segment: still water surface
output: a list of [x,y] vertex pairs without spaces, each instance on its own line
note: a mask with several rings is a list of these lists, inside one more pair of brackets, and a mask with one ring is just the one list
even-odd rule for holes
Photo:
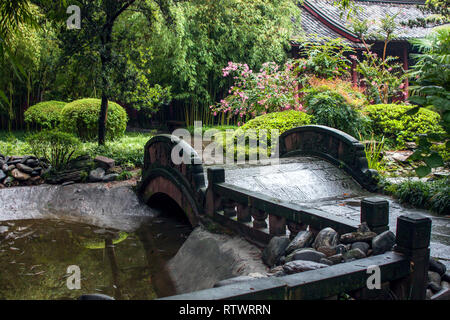
[[[191,230],[187,224],[165,217],[158,217],[147,223],[133,233],[127,233],[117,230],[101,228],[79,223],[56,220],[21,220],[0,222],[0,299],[77,299],[81,294],[98,293],[112,296],[116,299],[151,299],[176,294],[165,265],[177,252]],[[67,268],[71,265],[78,265],[81,271],[81,290],[69,290],[67,286]]]

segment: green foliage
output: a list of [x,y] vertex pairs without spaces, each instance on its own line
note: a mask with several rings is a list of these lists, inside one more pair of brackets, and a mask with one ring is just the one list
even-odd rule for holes
[[25,155],[31,153],[31,149],[29,145],[25,140],[27,134],[24,132],[14,132],[14,134],[10,132],[0,131],[0,153],[4,155]]
[[407,203],[419,208],[429,209],[439,214],[448,214],[450,211],[450,178],[446,177],[438,180],[425,182],[408,180],[399,184],[395,184],[388,186],[386,190],[391,193],[403,203]]
[[353,109],[342,95],[337,92],[318,87],[318,88],[307,89],[303,98],[304,99],[307,112],[313,115],[313,123],[327,126],[341,130],[355,137],[358,137],[359,133],[365,134],[367,127],[367,120],[361,114],[361,113]]
[[87,142],[83,143],[79,153],[89,154],[93,158],[100,155],[114,159],[117,165],[124,167],[132,167],[137,166],[142,167],[144,159],[144,146],[152,136],[148,134],[126,132],[124,136],[113,141],[107,141],[104,146],[98,146],[98,144],[94,142]]
[[348,74],[351,66],[351,62],[345,55],[355,51],[343,41],[343,39],[338,38],[336,39],[326,38],[324,39],[317,39],[317,41],[311,42],[305,42],[302,46],[302,54],[306,56],[306,59],[299,59],[296,71],[301,75],[303,79],[308,79],[310,75],[329,79],[343,76]]
[[[373,169],[378,171],[382,171],[384,168],[382,163],[382,159],[383,157],[382,152],[384,148],[385,139],[383,135],[381,141],[376,141],[374,136],[372,133],[371,140],[364,145],[365,154],[368,162],[368,165],[369,169]],[[364,140],[363,139],[362,135],[360,135],[360,141]]]
[[414,107],[405,105],[385,104],[379,105],[371,105],[365,108],[364,112],[371,120],[371,126],[374,134],[394,139],[399,147],[403,146],[406,141],[415,141],[418,135],[423,134],[440,133],[444,132],[442,128],[439,124],[440,118],[439,114],[427,109],[422,109],[417,113],[413,115],[406,114]]
[[419,106],[409,111],[411,114],[417,113],[422,107],[426,107],[432,108],[441,114],[441,124],[445,131],[434,131],[426,137],[422,137],[419,141],[419,149],[414,155],[415,160],[424,160],[425,165],[420,167],[416,171],[419,176],[423,176],[431,172],[432,168],[443,162],[442,155],[431,149],[432,141],[443,143],[445,147],[444,155],[450,153],[450,71],[448,66],[450,65],[450,27],[437,28],[431,35],[424,39],[418,39],[411,42],[417,47],[421,53],[412,56],[417,60],[412,69],[411,75],[413,79],[412,93],[409,100]]
[[26,122],[30,124],[39,128],[46,129],[51,129],[55,128],[60,124],[61,116],[61,112],[63,108],[66,104],[66,102],[54,101],[45,101],[32,106],[26,110],[24,114]]
[[304,112],[292,110],[287,110],[289,111],[275,112],[271,113],[257,117],[251,120],[242,126],[241,129],[245,131],[252,129],[256,130],[257,134],[261,130],[267,130],[269,135],[271,129],[279,130],[280,134],[291,129],[301,126],[311,124],[312,116]]
[[397,62],[397,58],[391,57],[390,56],[384,59],[371,52],[364,52],[364,59],[361,61],[358,60],[357,71],[362,75],[362,80],[366,85],[366,94],[371,102],[375,104],[384,103],[391,103],[394,99],[403,97],[404,81],[407,77],[403,69],[401,64]]
[[309,78],[307,87],[311,87],[320,91],[331,91],[341,95],[352,108],[360,109],[368,104],[367,98],[364,93],[364,89],[353,85],[353,83],[338,78],[332,79],[324,79],[319,78],[312,76],[314,77]]
[[[97,137],[98,131],[98,121],[101,103],[101,99],[81,99],[70,103],[65,106],[62,111],[61,124],[61,128],[66,131],[75,134],[83,140],[93,140]],[[107,120],[106,125],[106,137],[111,140],[122,136],[125,131],[128,120],[127,114],[124,108],[117,104],[110,101],[108,104]]]
[[56,169],[64,167],[78,150],[80,146],[80,141],[75,137],[69,133],[53,130],[51,131],[42,131],[27,137],[27,141],[31,148],[34,155],[39,158],[44,158],[50,161],[52,167]]
[[250,69],[259,70],[264,62],[273,61],[279,64],[284,62],[287,58],[286,50],[289,46],[289,40],[295,26],[291,18],[300,16],[300,10],[295,2],[288,0],[275,1],[247,0],[229,0],[217,1],[196,0],[179,2],[171,8],[175,16],[174,24],[170,27],[157,25],[149,36],[153,57],[151,68],[154,80],[164,86],[171,86],[174,99],[181,100],[185,107],[187,125],[192,125],[194,120],[203,119],[204,124],[213,119],[208,106],[222,98],[222,92],[230,86],[230,81],[223,78],[221,70],[230,61],[247,63]]

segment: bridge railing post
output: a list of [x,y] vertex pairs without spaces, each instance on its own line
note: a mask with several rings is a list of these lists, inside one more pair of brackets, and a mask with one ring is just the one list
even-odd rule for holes
[[396,242],[395,251],[405,256],[410,262],[411,274],[407,277],[393,283],[392,288],[398,297],[402,299],[421,300],[425,300],[426,294],[430,251],[429,247],[430,243],[431,229],[431,219],[419,214],[414,213],[412,214],[400,216],[397,220]]
[[213,189],[213,185],[217,183],[221,183],[225,182],[225,172],[224,168],[217,167],[207,168],[207,175],[208,183],[206,201],[206,214],[212,217],[217,210],[221,207],[222,203],[221,198],[214,193]]
[[282,236],[286,235],[286,218],[277,216],[273,214],[269,214],[269,234],[271,235],[278,236]]
[[372,197],[368,198],[364,198],[361,202],[361,214],[360,219],[361,223],[365,222],[371,231],[379,234],[385,231],[389,230],[389,202],[385,199],[378,197]]

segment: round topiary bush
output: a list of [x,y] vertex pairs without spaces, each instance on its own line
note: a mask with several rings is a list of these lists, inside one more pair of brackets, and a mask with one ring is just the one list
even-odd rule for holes
[[364,112],[371,120],[371,126],[375,135],[381,135],[392,139],[401,147],[406,141],[415,141],[417,135],[435,133],[444,133],[443,128],[439,125],[440,119],[440,115],[433,111],[421,107],[415,115],[407,115],[406,112],[414,107],[412,106],[389,104],[381,104],[379,105],[372,105],[365,108]]
[[314,88],[303,91],[305,94],[303,98],[307,112],[313,116],[313,123],[338,129],[355,137],[359,137],[360,134],[366,134],[368,120],[358,111],[353,109],[343,96],[337,92],[321,88]]
[[276,129],[280,131],[280,134],[293,128],[305,125],[311,124],[312,116],[304,112],[292,110],[287,111],[269,113],[255,118],[249,121],[240,128],[245,131],[253,128],[257,132],[262,129],[268,130],[268,132],[272,129]]
[[[61,128],[66,131],[75,134],[83,140],[94,140],[98,135],[98,122],[101,104],[101,99],[92,99],[87,99],[77,100],[67,104],[62,110],[61,123]],[[109,101],[108,106],[106,129],[106,139],[114,139],[123,135],[125,131],[128,120],[128,117],[125,109],[116,103]]]
[[67,103],[59,101],[48,101],[44,102],[41,102],[30,107],[24,112],[25,122],[37,128],[42,129],[52,129],[57,127],[60,123],[62,110]]

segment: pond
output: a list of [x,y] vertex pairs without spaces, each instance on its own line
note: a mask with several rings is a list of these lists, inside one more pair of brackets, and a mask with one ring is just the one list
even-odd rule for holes
[[[167,217],[159,216],[142,225],[137,231],[130,233],[114,229],[97,227],[85,224],[52,219],[0,221],[0,299],[41,299],[45,300],[76,299],[83,294],[101,293],[120,299],[153,299],[175,294],[175,290],[165,265],[177,252],[192,229],[187,223]],[[70,290],[67,285],[68,279],[74,273],[67,273],[67,268],[73,265],[80,267],[81,289]]]

